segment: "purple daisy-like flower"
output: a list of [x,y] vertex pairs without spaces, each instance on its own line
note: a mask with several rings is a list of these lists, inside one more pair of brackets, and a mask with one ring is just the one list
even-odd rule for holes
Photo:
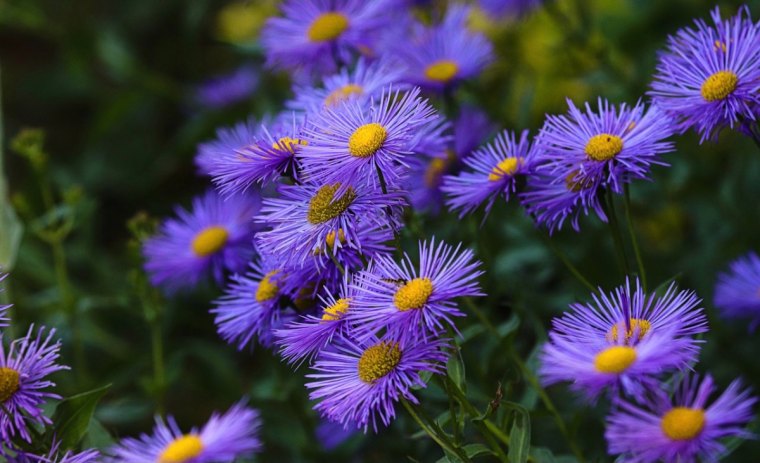
[[196,101],[202,105],[210,108],[219,109],[245,100],[255,92],[259,82],[259,74],[256,69],[251,66],[243,66],[231,73],[219,76],[205,82],[196,88],[195,95]]
[[733,127],[747,120],[756,121],[760,104],[760,21],[753,24],[748,6],[742,6],[736,16],[726,20],[722,19],[717,6],[712,12],[714,27],[709,26],[702,20],[695,20],[696,28],[685,28],[678,31],[676,35],[669,37],[667,50],[660,54],[656,73],[649,94],[660,107],[676,120],[681,131],[694,127],[703,141],[716,138],[719,131],[726,126]]
[[750,329],[754,331],[760,323],[760,256],[752,252],[731,263],[730,271],[719,274],[715,290],[714,303],[721,311],[723,315],[729,318],[741,318],[750,319]]
[[496,136],[493,142],[474,152],[469,156],[464,158],[463,162],[470,169],[455,176],[445,176],[442,191],[447,194],[446,204],[453,210],[459,210],[460,218],[485,203],[485,214],[488,215],[496,199],[502,195],[508,202],[510,195],[516,192],[518,178],[530,172],[535,156],[535,151],[531,146],[528,136],[528,131],[524,130],[521,134],[518,142],[514,132],[505,131]]
[[17,451],[12,455],[5,452],[0,447],[0,456],[4,457],[5,463],[97,463],[100,458],[100,452],[95,449],[86,450],[78,453],[71,451],[67,451],[63,452],[59,450],[60,446],[60,441],[53,441],[49,452],[44,455],[38,455],[23,451]]
[[216,168],[217,164],[227,162],[231,159],[235,159],[238,151],[254,144],[259,138],[259,126],[255,119],[249,118],[245,121],[241,121],[230,127],[219,128],[216,133],[216,138],[199,144],[195,158],[195,163],[200,173],[204,175],[212,176],[212,171]]
[[416,339],[434,336],[440,333],[447,325],[455,328],[453,318],[465,315],[458,308],[455,297],[484,296],[476,279],[485,272],[478,270],[481,264],[470,249],[461,250],[461,244],[454,248],[433,238],[429,243],[423,241],[419,243],[419,267],[414,264],[406,252],[400,265],[390,256],[378,256],[365,272],[360,273],[356,282],[355,309],[347,313],[347,318],[362,333],[372,334],[384,329],[392,336]]
[[192,287],[208,274],[212,274],[216,281],[222,283],[226,271],[235,272],[243,270],[254,254],[251,244],[256,228],[253,218],[260,206],[260,198],[257,192],[223,198],[213,191],[209,191],[202,196],[196,197],[193,201],[191,210],[177,208],[176,212],[177,218],[167,219],[161,226],[157,235],[147,240],[143,246],[143,252],[146,259],[145,268],[153,284],[171,291]]
[[333,108],[325,108],[313,118],[305,131],[309,144],[302,149],[300,155],[306,178],[311,182],[328,183],[341,182],[346,185],[368,184],[375,185],[379,183],[377,171],[381,172],[386,183],[396,185],[403,172],[398,166],[408,167],[407,159],[419,144],[426,131],[434,130],[441,118],[426,99],[419,98],[419,87],[403,93],[389,87],[383,91],[381,97],[366,104],[359,101],[347,101]]
[[35,337],[31,326],[26,336],[12,341],[7,352],[4,346],[2,335],[0,335],[0,404],[6,413],[0,413],[0,435],[4,441],[8,441],[16,435],[31,443],[30,425],[46,425],[52,422],[45,416],[41,407],[46,400],[61,397],[43,390],[56,385],[45,377],[53,373],[69,367],[57,364],[61,345],[59,341],[52,342],[55,332],[52,328],[44,338],[44,328],[39,329]]
[[712,402],[709,397],[716,391],[712,378],[708,375],[701,380],[699,376],[686,374],[678,383],[672,398],[660,393],[640,404],[622,402],[607,420],[606,437],[610,454],[620,454],[627,463],[679,463],[699,461],[704,462],[717,462],[726,449],[723,440],[731,437],[746,439],[755,437],[744,428],[753,418],[752,407],[758,400],[743,388],[739,380],[733,381],[725,391]]
[[388,58],[371,61],[361,58],[353,69],[343,68],[337,73],[323,78],[322,85],[317,87],[313,86],[297,85],[294,90],[295,99],[287,103],[288,107],[294,110],[309,113],[317,113],[325,107],[335,107],[345,101],[356,100],[365,104],[372,98],[380,98],[384,89],[390,85],[403,90],[404,88],[399,82],[403,72],[403,64]]
[[350,246],[362,250],[360,227],[396,230],[400,225],[400,215],[404,200],[403,194],[392,191],[386,194],[368,185],[360,185],[346,188],[344,193],[340,194],[341,184],[309,184],[301,185],[283,185],[278,188],[281,198],[268,198],[264,200],[261,213],[256,219],[273,227],[270,231],[258,232],[257,239],[262,247],[271,253],[282,256],[293,266],[301,265],[308,259],[313,259],[316,253],[324,247],[329,235],[333,233],[333,241],[336,247],[341,244],[341,239],[335,240],[335,233],[340,237],[341,231]]
[[352,426],[366,431],[370,426],[377,432],[379,422],[386,427],[395,417],[394,403],[403,399],[418,403],[411,390],[413,386],[426,387],[420,376],[421,372],[444,373],[444,363],[448,356],[444,349],[449,345],[448,340],[440,339],[433,340],[379,339],[374,336],[361,341],[342,336],[335,344],[335,350],[324,351],[311,368],[316,372],[306,375],[311,380],[305,384],[310,391],[310,399],[320,401],[314,407],[325,418],[343,424],[345,428]]
[[478,76],[487,65],[493,61],[493,46],[484,35],[470,30],[467,26],[467,20],[471,9],[463,5],[452,5],[441,23],[431,27],[415,24],[410,39],[400,43],[396,42],[390,47],[393,51],[406,66],[405,80],[410,83],[428,89],[441,91],[457,83]]
[[543,0],[478,0],[479,7],[491,16],[502,17],[522,17],[541,6]]
[[393,15],[388,13],[393,11],[392,7],[396,0],[379,0],[368,2],[361,0],[286,0],[281,7],[283,16],[269,19],[262,33],[262,43],[267,55],[267,62],[270,66],[289,70],[302,75],[325,74],[335,72],[343,65],[351,63],[358,53],[372,53],[378,35],[385,28],[392,26]]
[[664,140],[673,135],[670,120],[656,105],[647,108],[640,102],[633,107],[623,104],[616,108],[607,101],[600,98],[595,112],[587,102],[584,113],[568,99],[569,114],[557,116],[549,115],[535,142],[535,171],[528,177],[527,190],[521,196],[522,202],[537,222],[546,226],[550,232],[561,228],[565,220],[569,218],[574,229],[579,230],[578,221],[581,211],[586,215],[593,209],[603,221],[608,220],[599,197],[607,189],[619,194],[623,192],[623,186],[636,179],[647,179],[652,165],[668,165],[660,159],[662,154],[674,151],[673,143]]
[[571,311],[553,320],[553,326],[542,352],[540,374],[545,385],[566,381],[571,382],[571,388],[593,399],[606,390],[614,391],[621,390],[627,394],[639,397],[656,385],[656,377],[663,373],[685,368],[697,358],[701,341],[692,337],[708,330],[700,299],[691,291],[678,291],[673,283],[661,298],[654,294],[645,294],[638,281],[634,290],[628,280],[608,296],[601,291],[593,296],[594,304],[571,304]]
[[153,435],[142,434],[139,438],[126,438],[109,450],[110,458],[106,458],[107,463],[159,462],[166,463],[231,463],[241,458],[248,458],[261,449],[261,443],[257,435],[260,421],[258,412],[245,406],[242,402],[231,407],[225,414],[214,413],[201,429],[194,428],[188,433],[182,432],[173,417],[168,417],[166,422],[157,416]]
[[265,185],[278,179],[283,175],[298,179],[298,173],[296,157],[304,146],[308,144],[303,131],[306,116],[289,111],[281,113],[271,124],[262,124],[258,130],[256,140],[232,151],[227,151],[221,156],[216,157],[214,162],[210,164],[209,172],[217,188],[226,196],[231,194],[245,191],[256,183]]

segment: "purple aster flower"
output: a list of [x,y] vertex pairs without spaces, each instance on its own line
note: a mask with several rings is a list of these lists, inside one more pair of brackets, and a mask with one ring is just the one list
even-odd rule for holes
[[177,218],[168,219],[161,225],[158,235],[147,240],[142,247],[146,259],[145,267],[153,284],[171,291],[192,287],[208,274],[212,274],[217,282],[223,282],[225,270],[234,272],[243,270],[252,257],[253,251],[251,243],[256,229],[253,218],[260,205],[260,197],[253,193],[222,198],[215,191],[209,191],[202,196],[194,198],[190,211],[180,208],[176,209]]
[[531,171],[535,150],[531,147],[528,136],[528,131],[524,130],[521,134],[518,142],[514,132],[505,131],[499,134],[493,142],[474,152],[469,156],[464,158],[464,162],[469,169],[455,176],[446,176],[441,190],[447,194],[446,204],[452,209],[460,211],[460,218],[485,203],[485,217],[490,211],[496,199],[502,195],[507,202],[512,194],[516,192],[518,179]]
[[0,447],[0,456],[4,457],[6,463],[97,463],[100,458],[100,454],[98,450],[92,449],[77,453],[70,451],[59,451],[60,445],[60,441],[54,441],[49,452],[44,455],[36,455],[28,452],[18,451],[13,455],[6,454]]
[[419,246],[419,266],[414,265],[409,255],[405,253],[401,264],[396,263],[391,256],[378,256],[370,265],[368,270],[359,274],[356,284],[355,309],[347,313],[347,319],[363,333],[376,333],[384,327],[391,336],[419,339],[437,335],[448,325],[455,328],[453,318],[465,315],[458,308],[455,297],[484,296],[476,280],[484,272],[478,269],[481,263],[475,259],[472,250],[460,250],[461,244],[454,248],[433,238],[430,243],[420,241]]
[[[8,310],[13,306],[10,304],[6,305],[0,305],[0,328],[9,326],[10,318],[8,318]],[[7,278],[8,274],[0,274],[0,284]],[[0,287],[0,292],[4,291],[4,288]]]
[[520,17],[525,15],[542,5],[542,0],[478,0],[479,5],[489,16],[503,17]]
[[244,101],[254,93],[259,83],[259,74],[256,69],[251,66],[243,66],[229,74],[219,76],[205,82],[196,88],[195,98],[197,102],[206,107],[217,109],[232,105],[239,102]]
[[347,188],[344,193],[340,194],[341,183],[327,184],[281,185],[278,190],[282,198],[266,198],[257,220],[272,226],[272,230],[258,233],[257,238],[262,248],[273,254],[282,256],[295,267],[314,257],[332,233],[335,247],[341,245],[341,239],[335,240],[335,233],[340,237],[341,230],[348,244],[360,250],[362,249],[361,235],[358,230],[366,228],[383,230],[387,229],[396,230],[400,225],[399,218],[404,201],[402,194],[397,192],[382,193],[376,188],[366,185]]
[[375,432],[378,428],[378,421],[386,427],[395,417],[394,403],[402,399],[418,403],[411,390],[414,386],[423,387],[427,386],[419,374],[426,371],[439,374],[444,372],[443,364],[448,356],[444,349],[448,346],[448,340],[379,339],[374,336],[361,341],[345,337],[335,343],[335,350],[324,351],[312,367],[315,372],[306,376],[311,380],[305,384],[310,391],[310,399],[320,401],[314,407],[325,418],[343,424],[345,428],[352,426],[366,431],[370,426]]
[[493,61],[493,47],[484,35],[468,30],[467,21],[471,9],[463,5],[452,5],[441,23],[429,28],[416,23],[411,38],[391,45],[391,49],[408,68],[404,78],[408,82],[431,90],[442,90],[462,81],[479,75],[487,65]]
[[216,133],[216,139],[204,142],[198,145],[198,149],[195,159],[195,163],[198,169],[201,174],[211,176],[214,169],[218,163],[227,161],[237,156],[237,152],[245,148],[254,144],[259,138],[259,130],[257,122],[253,118],[249,118],[245,121],[239,122],[234,125],[235,126],[219,128]]
[[278,179],[284,175],[297,179],[298,175],[296,156],[308,142],[303,133],[305,116],[287,111],[279,115],[269,126],[262,124],[258,130],[258,135],[255,140],[236,149],[227,151],[210,163],[209,172],[216,186],[225,196],[246,190],[256,183],[265,185]]
[[317,426],[315,432],[315,436],[321,447],[327,451],[332,451],[357,433],[356,429],[347,429],[338,423],[332,422],[328,420],[321,420]]
[[260,421],[258,412],[239,403],[235,405],[223,414],[214,413],[205,425],[200,430],[194,427],[188,434],[182,432],[172,416],[165,421],[157,417],[153,435],[142,434],[139,439],[133,438],[126,438],[110,449],[111,457],[106,459],[107,463],[159,462],[166,463],[231,463],[241,458],[246,458],[261,450],[261,443],[257,435]]
[[709,26],[702,20],[695,20],[696,28],[683,28],[674,36],[669,37],[667,50],[660,54],[656,73],[649,94],[658,105],[678,122],[681,132],[694,127],[701,136],[701,140],[716,139],[718,132],[725,126],[733,127],[747,120],[756,121],[760,105],[760,22],[752,23],[748,6],[743,6],[733,18],[723,20],[717,7],[712,12],[714,27]]
[[731,263],[729,272],[721,273],[718,278],[715,290],[714,303],[721,311],[723,315],[729,318],[741,318],[750,319],[750,329],[755,330],[760,322],[760,258],[756,253],[752,252]]
[[365,59],[360,59],[352,70],[344,67],[337,73],[323,78],[320,87],[299,85],[294,88],[295,99],[287,103],[288,107],[294,110],[310,113],[320,112],[324,107],[335,107],[344,101],[357,100],[365,104],[372,98],[380,98],[384,89],[393,84],[395,88],[404,89],[399,83],[403,70],[403,65],[391,59],[382,59],[371,62]]
[[368,104],[357,101],[347,101],[333,108],[325,108],[313,118],[306,132],[309,143],[300,152],[306,177],[313,182],[327,183],[342,182],[346,185],[369,184],[378,184],[378,171],[382,173],[385,183],[396,185],[403,172],[398,165],[408,167],[407,159],[420,143],[421,137],[429,130],[434,130],[441,119],[427,100],[419,97],[419,87],[403,93],[388,87],[379,99]]
[[696,359],[701,341],[692,337],[708,330],[700,299],[691,291],[678,291],[673,283],[662,297],[645,293],[637,280],[633,291],[629,279],[625,284],[608,295],[601,292],[593,295],[593,304],[571,304],[571,311],[553,320],[553,326],[542,352],[540,374],[545,385],[566,381],[571,382],[571,388],[593,399],[606,390],[615,391],[620,390],[638,398],[657,384],[655,378],[662,373],[685,368]]
[[650,463],[717,462],[726,448],[723,441],[730,437],[746,439],[755,437],[744,428],[753,417],[752,408],[757,401],[747,389],[743,389],[740,381],[734,380],[725,391],[713,401],[708,401],[716,389],[709,374],[701,380],[698,376],[686,374],[678,384],[672,399],[662,392],[640,404],[622,402],[608,419],[605,435],[608,442],[609,454],[620,454],[627,463]]
[[52,341],[55,332],[52,328],[43,339],[44,327],[38,330],[36,337],[32,334],[33,328],[31,326],[26,336],[12,341],[7,352],[4,346],[2,335],[0,335],[0,404],[7,413],[0,413],[0,435],[4,441],[8,441],[16,435],[31,443],[29,426],[50,424],[51,422],[43,413],[41,406],[47,399],[60,398],[60,396],[43,390],[56,385],[51,381],[44,378],[57,371],[68,369],[68,367],[57,364],[60,348],[60,341]]
[[655,105],[648,109],[640,102],[633,107],[622,104],[617,108],[600,97],[596,113],[587,102],[584,113],[568,99],[569,111],[567,115],[549,116],[535,141],[535,170],[528,178],[527,191],[521,195],[522,202],[537,222],[545,225],[551,232],[562,227],[565,220],[569,218],[574,229],[579,231],[578,222],[581,211],[586,215],[593,209],[603,221],[607,220],[600,198],[602,192],[607,189],[619,194],[623,192],[623,186],[635,179],[647,179],[652,165],[668,165],[659,158],[661,154],[673,151],[673,144],[664,140],[672,135],[670,120]]
[[360,53],[372,53],[379,33],[385,28],[392,26],[394,16],[390,13],[395,0],[378,0],[369,2],[362,0],[285,0],[281,7],[283,16],[269,19],[262,33],[262,43],[266,52],[268,65],[278,68],[289,70],[301,75],[327,74],[335,72],[341,67],[352,62],[355,56]]

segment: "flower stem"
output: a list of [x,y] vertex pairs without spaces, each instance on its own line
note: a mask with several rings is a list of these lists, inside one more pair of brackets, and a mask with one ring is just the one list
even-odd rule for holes
[[629,186],[625,184],[624,195],[625,200],[624,203],[624,207],[626,219],[632,245],[636,259],[643,289],[646,293],[647,289],[647,281],[645,269],[637,238],[634,229],[631,215],[630,196]]
[[330,258],[335,265],[343,276],[347,275],[346,274],[346,271],[342,264],[339,262],[333,250],[330,246],[326,244],[325,246],[327,250],[327,252]]
[[552,242],[550,238],[543,233],[540,234],[549,248],[555,255],[565,266],[577,280],[592,292],[596,292],[596,288],[592,285],[588,279],[584,277],[580,271],[576,268],[565,254]]
[[453,444],[450,440],[430,418],[425,415],[424,411],[404,398],[400,398],[402,403],[408,412],[421,428],[443,449],[448,452],[458,456],[463,461],[467,463],[471,463],[471,461],[464,452]]
[[614,193],[608,189],[606,194],[607,198],[606,205],[607,221],[616,251],[619,265],[626,276],[630,274],[627,255],[625,250],[614,205]]

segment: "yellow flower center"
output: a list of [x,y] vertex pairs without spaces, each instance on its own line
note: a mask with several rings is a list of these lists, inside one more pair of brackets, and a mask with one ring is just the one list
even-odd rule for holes
[[627,346],[613,346],[604,350],[597,354],[594,360],[594,365],[597,371],[604,373],[618,374],[624,372],[633,364],[637,357],[635,349]]
[[332,185],[326,185],[320,188],[310,200],[307,216],[308,222],[314,225],[321,224],[338,216],[346,210],[356,198],[356,194],[352,188],[348,188],[345,194],[338,199],[334,199],[334,195],[341,184],[337,183]]
[[597,161],[605,161],[613,158],[623,150],[623,140],[619,136],[608,134],[599,134],[590,138],[586,145],[585,150],[586,155],[591,159]]
[[667,437],[673,440],[689,440],[694,438],[700,434],[704,427],[706,422],[704,410],[685,407],[675,407],[664,415],[661,421],[661,429]]
[[349,20],[344,14],[336,12],[326,12],[317,17],[311,24],[307,32],[308,39],[313,42],[322,42],[334,40],[342,34],[349,26]]
[[342,102],[350,99],[356,96],[361,96],[364,92],[363,87],[355,84],[348,84],[330,93],[325,99],[325,106],[332,107]]
[[187,462],[201,454],[204,448],[203,443],[198,435],[189,434],[177,438],[167,445],[159,457],[159,463],[183,463]]
[[651,323],[647,320],[634,318],[630,318],[629,321],[630,327],[626,329],[625,322],[620,322],[613,325],[607,335],[608,340],[613,341],[620,341],[623,339],[619,339],[619,331],[622,330],[625,334],[625,342],[629,343],[635,334],[636,336],[635,342],[639,341],[651,330]]
[[445,84],[455,78],[459,70],[459,68],[456,62],[451,60],[439,60],[427,66],[425,70],[425,77],[429,80]]
[[391,372],[399,362],[401,358],[401,351],[397,343],[381,342],[366,349],[359,360],[358,365],[358,374],[360,379],[364,382],[370,384]]
[[429,163],[424,175],[424,182],[426,186],[431,188],[437,186],[439,182],[442,175],[447,168],[448,164],[447,160],[440,158],[433,158]]
[[306,140],[296,139],[288,137],[283,137],[276,142],[272,144],[272,148],[282,151],[287,151],[291,153],[291,154],[295,154],[295,151],[298,146],[304,146],[309,144]]
[[394,304],[399,311],[405,311],[422,308],[427,302],[433,291],[433,286],[432,281],[428,278],[416,278],[402,285],[396,292],[394,296]]
[[570,191],[574,192],[578,192],[588,188],[592,187],[592,182],[588,179],[581,176],[579,168],[570,172],[565,178],[565,182],[566,188]]
[[347,311],[349,307],[349,298],[341,298],[334,304],[324,309],[322,317],[322,321],[332,321],[339,320]]
[[258,302],[263,302],[271,300],[276,297],[277,297],[279,290],[277,283],[272,281],[272,277],[278,273],[278,270],[274,270],[267,273],[262,279],[259,283],[256,292],[255,297]]
[[388,134],[386,129],[378,123],[370,123],[358,127],[349,138],[349,151],[352,156],[364,158],[375,154],[383,145],[386,140]]
[[727,44],[719,40],[715,40],[714,43],[714,50],[717,51],[721,51],[724,53],[728,52],[727,51]]
[[723,70],[715,73],[708,77],[703,83],[701,89],[701,94],[705,101],[711,102],[725,99],[728,96],[736,89],[738,82],[738,77],[734,72],[727,70]]
[[205,257],[215,253],[224,247],[229,237],[228,231],[223,226],[210,226],[197,233],[192,242],[191,248],[195,255],[199,257]]
[[523,163],[524,159],[521,157],[508,157],[498,163],[488,175],[488,181],[497,181],[506,176],[512,176]]
[[0,404],[2,404],[12,397],[15,392],[19,389],[20,383],[19,381],[20,377],[19,373],[15,370],[7,367],[0,367]]
[[[328,249],[334,249],[335,243],[336,232],[332,230],[326,235],[325,242]],[[344,232],[342,228],[339,228],[337,235],[340,243],[345,244],[347,240]],[[322,255],[323,249],[318,245],[314,251],[314,255]]]

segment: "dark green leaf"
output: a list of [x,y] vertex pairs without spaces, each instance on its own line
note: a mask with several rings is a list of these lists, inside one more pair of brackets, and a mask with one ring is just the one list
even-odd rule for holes
[[531,430],[530,418],[526,409],[519,405],[514,403],[509,405],[514,412],[514,417],[510,433],[510,442],[508,456],[511,463],[523,463],[527,462],[530,450]]
[[461,354],[461,349],[457,348],[455,352],[449,357],[447,364],[447,373],[452,382],[464,392],[466,391],[465,366]]
[[82,440],[89,428],[97,403],[112,385],[109,384],[100,388],[69,397],[61,401],[58,405],[52,419],[54,426],[52,431],[61,442],[62,449],[74,449]]

